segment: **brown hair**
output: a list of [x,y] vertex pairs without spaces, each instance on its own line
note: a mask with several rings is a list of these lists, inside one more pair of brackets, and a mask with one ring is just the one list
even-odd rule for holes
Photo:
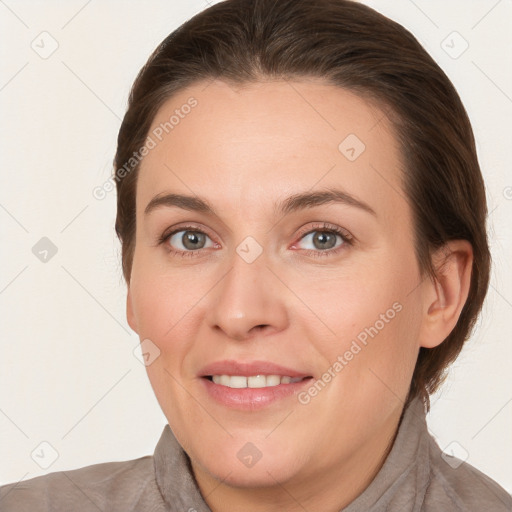
[[474,257],[469,295],[456,326],[443,343],[432,349],[420,348],[407,401],[420,395],[429,411],[429,397],[446,378],[446,368],[455,360],[471,332],[486,295],[491,262],[486,229],[487,208],[484,185],[477,157],[471,124],[459,97],[450,80],[408,30],[367,6],[347,0],[228,0],[216,4],[194,16],[173,32],[157,47],[139,73],[130,92],[128,108],[119,131],[115,160],[117,192],[116,232],[122,243],[122,266],[125,280],[129,284],[135,244],[135,204],[138,163],[131,155],[144,145],[155,115],[164,102],[177,92],[198,81],[217,78],[239,84],[264,80],[318,77],[376,103],[387,114],[399,143],[404,164],[403,189],[413,212],[415,249],[422,276],[432,278],[436,275],[431,259],[432,252],[451,239],[466,239],[472,244]]

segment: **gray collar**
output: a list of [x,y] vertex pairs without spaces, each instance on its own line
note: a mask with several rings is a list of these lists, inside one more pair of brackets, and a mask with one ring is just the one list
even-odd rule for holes
[[[346,507],[341,512],[385,512],[391,499],[395,503],[398,495],[401,505],[400,510],[420,511],[428,483],[430,470],[429,459],[429,446],[430,436],[427,429],[425,408],[420,398],[415,398],[404,410],[393,446],[380,470],[365,491]],[[179,444],[167,423],[153,454],[157,485],[169,510],[185,510],[194,509],[198,512],[211,512],[200,492],[194,477],[188,456]]]

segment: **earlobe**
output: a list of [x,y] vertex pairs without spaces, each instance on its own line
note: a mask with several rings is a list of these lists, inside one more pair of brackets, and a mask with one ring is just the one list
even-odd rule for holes
[[130,286],[128,286],[128,289],[126,305],[126,310],[127,320],[129,325],[132,329],[134,331],[138,334],[138,331],[134,313],[133,308],[131,290]]
[[429,349],[441,344],[448,336],[456,325],[463,307],[467,299],[470,287],[473,253],[471,244],[465,240],[451,240],[437,251],[433,258],[434,265],[436,269],[436,277],[426,283],[426,301],[424,311],[425,311],[419,341],[419,345]]

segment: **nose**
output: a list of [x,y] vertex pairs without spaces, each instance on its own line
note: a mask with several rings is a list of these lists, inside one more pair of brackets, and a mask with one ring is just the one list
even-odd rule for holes
[[286,288],[276,275],[276,271],[269,268],[267,259],[264,251],[255,261],[248,263],[234,250],[230,267],[209,295],[211,301],[208,310],[208,322],[211,328],[221,332],[232,340],[241,341],[287,329],[288,321],[286,300],[288,296]]

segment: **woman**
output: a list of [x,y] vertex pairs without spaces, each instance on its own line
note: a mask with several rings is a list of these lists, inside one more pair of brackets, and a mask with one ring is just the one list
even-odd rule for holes
[[118,194],[116,230],[122,244],[123,273],[128,285],[127,318],[139,336],[151,385],[168,422],[153,456],[59,472],[0,488],[2,510],[177,510],[201,511],[262,510],[367,511],[512,510],[512,497],[494,481],[465,462],[445,456],[425,426],[430,396],[438,387],[469,336],[485,296],[489,280],[490,257],[485,226],[487,207],[471,126],[461,101],[448,78],[408,31],[368,7],[346,0],[228,0],[206,9],[163,40],[136,78],[119,134],[114,176]]

